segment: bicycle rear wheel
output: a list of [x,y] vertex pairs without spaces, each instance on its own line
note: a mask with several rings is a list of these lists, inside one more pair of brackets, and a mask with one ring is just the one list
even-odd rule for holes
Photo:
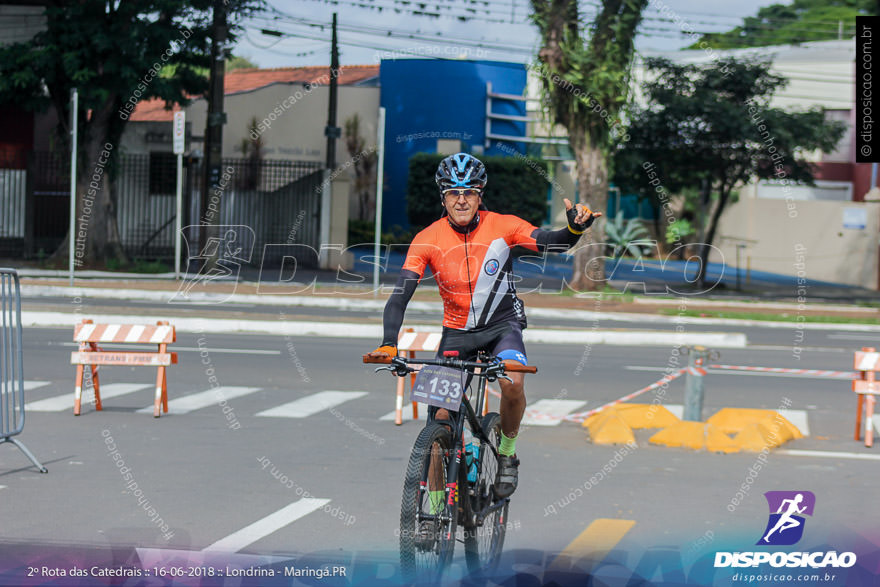
[[456,527],[457,505],[449,506],[445,497],[440,500],[435,498],[432,504],[431,491],[445,491],[449,464],[454,454],[452,434],[449,427],[435,422],[427,425],[418,436],[411,454],[405,477],[400,516],[400,549],[401,571],[407,580],[439,578],[451,560],[454,549]]
[[480,422],[495,451],[483,440],[480,444],[477,482],[473,486],[474,495],[470,496],[473,510],[476,514],[485,513],[485,517],[475,527],[466,529],[464,542],[467,565],[472,572],[484,572],[493,570],[497,565],[503,547],[509,507],[509,497],[499,501],[495,496],[493,486],[498,468],[497,450],[501,439],[501,426],[499,413],[491,412],[481,418]]

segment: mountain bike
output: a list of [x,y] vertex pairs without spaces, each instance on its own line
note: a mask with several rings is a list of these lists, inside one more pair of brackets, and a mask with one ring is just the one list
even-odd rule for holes
[[[461,527],[468,569],[475,573],[487,573],[498,564],[504,540],[510,499],[495,496],[494,485],[498,464],[501,430],[500,415],[494,411],[478,417],[473,406],[483,406],[488,383],[507,376],[508,372],[537,373],[537,368],[499,359],[481,352],[475,361],[459,360],[457,351],[445,351],[443,357],[424,359],[397,357],[381,358],[363,357],[364,363],[381,363],[389,365],[375,370],[387,370],[400,377],[419,371],[412,393],[412,399],[447,411],[450,419],[436,419],[436,409],[429,410],[428,421],[419,434],[413,447],[405,475],[400,518],[400,557],[402,573],[407,580],[430,578],[438,579],[452,560],[457,534],[457,527]],[[476,377],[475,389],[469,383]],[[422,365],[418,370],[412,365]]]

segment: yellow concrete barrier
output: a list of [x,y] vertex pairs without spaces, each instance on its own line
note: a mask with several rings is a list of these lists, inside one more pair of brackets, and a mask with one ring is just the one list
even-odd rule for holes
[[704,449],[713,452],[721,452],[725,453],[738,452],[740,449],[732,439],[712,424],[700,422],[681,421],[654,434],[648,441],[653,444],[675,447],[684,447],[699,450]]
[[592,442],[596,444],[618,444],[635,443],[635,438],[631,428],[615,409],[607,409],[584,422],[584,426],[588,428]]
[[677,423],[681,420],[661,404],[620,404],[606,409],[599,413],[589,417],[584,421],[583,426],[588,427],[605,414],[611,411],[616,412],[632,429],[663,428]]
[[779,426],[785,428],[792,438],[802,438],[802,434],[795,426],[776,411],[769,409],[723,408],[706,420],[727,434],[737,434],[744,430],[751,425],[770,419],[780,422]]
[[777,447],[793,439],[802,437],[799,431],[781,415],[777,414],[760,421],[749,424],[734,437],[734,441],[743,450],[753,452],[759,452]]
[[583,424],[589,431],[592,442],[599,444],[619,444],[635,442],[633,429],[663,428],[648,439],[651,444],[723,453],[731,453],[743,451],[758,452],[771,449],[803,436],[798,428],[776,411],[765,409],[723,408],[705,422],[681,421],[664,406],[649,404],[620,404],[608,408],[586,419]]

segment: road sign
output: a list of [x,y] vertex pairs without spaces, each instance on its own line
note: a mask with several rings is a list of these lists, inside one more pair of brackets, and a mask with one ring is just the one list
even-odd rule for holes
[[176,154],[183,154],[185,150],[185,111],[179,111],[174,113],[173,120],[173,152]]

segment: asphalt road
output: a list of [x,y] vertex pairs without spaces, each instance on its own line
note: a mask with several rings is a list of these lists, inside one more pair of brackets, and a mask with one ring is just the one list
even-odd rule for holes
[[[150,368],[101,367],[101,384],[140,384],[141,390],[105,398],[102,413],[86,403],[81,417],[72,416],[73,367],[69,365],[71,331],[33,328],[25,331],[25,381],[44,382],[27,393],[27,403],[67,395],[70,402],[59,411],[29,411],[21,439],[51,472],[41,476],[17,449],[6,445],[0,452],[0,540],[9,547],[116,548],[133,546],[192,552],[214,549],[266,556],[314,554],[315,560],[347,559],[358,554],[395,562],[400,490],[407,458],[420,425],[409,421],[400,427],[379,419],[393,410],[393,377],[360,364],[364,341],[251,335],[178,335],[179,362],[168,374],[172,412],[157,419],[138,410],[151,405],[155,372]],[[875,500],[878,462],[850,456],[875,454],[852,439],[855,404],[847,380],[709,372],[706,382],[705,414],[723,407],[777,408],[785,402],[806,413],[810,436],[787,444],[786,449],[833,452],[834,458],[773,454],[734,508],[731,503],[756,461],[755,453],[724,455],[650,446],[646,430],[637,433],[638,449],[626,450],[589,444],[585,430],[574,423],[524,428],[517,446],[522,461],[520,486],[512,502],[505,552],[529,551],[552,559],[598,519],[629,519],[635,524],[616,541],[610,557],[631,570],[646,551],[670,547],[687,563],[720,549],[752,549],[768,518],[764,491],[789,489],[814,491],[818,505],[801,548],[878,537],[866,505]],[[584,401],[579,411],[597,407],[657,380],[666,368],[684,365],[671,348],[534,345],[527,350],[540,373],[526,381],[529,404],[544,398]],[[877,339],[876,335],[839,331],[807,332],[809,345],[829,348],[792,353],[792,331],[748,328],[749,337],[765,346],[723,351],[720,361],[727,364],[838,370],[851,369],[852,349]],[[263,412],[326,391],[347,392],[340,404],[302,417]],[[328,500],[321,508],[282,524],[284,509],[306,497]],[[613,471],[578,496],[572,492],[613,461]],[[670,384],[665,403],[682,404],[683,379]],[[240,531],[265,517],[277,523],[277,530],[258,529],[243,537]],[[207,400],[176,410],[175,401],[199,393]],[[464,549],[459,548],[452,576],[461,570]],[[123,460],[130,478],[120,473],[118,461]],[[224,387],[211,391],[210,376]]]

